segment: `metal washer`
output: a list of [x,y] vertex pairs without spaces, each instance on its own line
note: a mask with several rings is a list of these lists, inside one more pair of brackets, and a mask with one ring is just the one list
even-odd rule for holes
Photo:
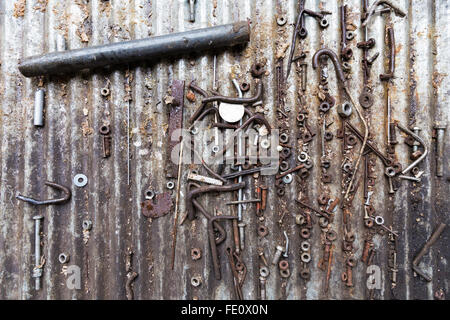
[[73,180],[74,184],[78,187],[84,187],[88,182],[88,178],[83,174],[76,174]]

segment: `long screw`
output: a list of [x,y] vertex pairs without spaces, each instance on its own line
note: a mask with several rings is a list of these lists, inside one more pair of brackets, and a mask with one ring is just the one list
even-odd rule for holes
[[32,217],[35,221],[35,267],[34,267],[32,276],[35,278],[35,290],[40,290],[40,279],[42,276],[41,256],[40,243],[41,242],[40,235],[41,221],[44,217],[40,215]]

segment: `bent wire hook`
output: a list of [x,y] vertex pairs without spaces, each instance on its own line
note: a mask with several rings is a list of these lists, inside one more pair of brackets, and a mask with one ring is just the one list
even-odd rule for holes
[[[346,200],[353,184],[360,161],[367,142],[368,136],[368,128],[367,123],[361,113],[358,106],[353,98],[347,85],[346,80],[337,56],[335,52],[326,48],[324,48],[319,50],[314,54],[313,59],[313,68],[316,69],[319,65],[319,59],[324,55],[328,56],[331,60],[334,65],[336,73],[338,79],[341,83],[346,93],[350,99],[360,119],[364,126],[364,137],[363,142],[359,151],[358,157],[354,166],[354,172],[351,179],[343,199]],[[344,205],[344,201],[342,202]]]
[[64,196],[61,198],[54,199],[38,200],[18,194],[16,196],[17,199],[36,205],[42,205],[59,204],[63,203],[69,200],[71,196],[71,192],[69,188],[66,187],[53,182],[47,181],[45,181],[45,185],[60,190],[64,193]]

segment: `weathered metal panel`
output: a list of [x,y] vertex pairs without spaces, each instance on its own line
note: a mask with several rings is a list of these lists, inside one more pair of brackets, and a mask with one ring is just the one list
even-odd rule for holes
[[[234,299],[231,270],[224,249],[232,245],[231,226],[225,226],[229,237],[220,248],[222,280],[216,280],[213,274],[205,218],[179,225],[174,271],[170,269],[173,214],[151,221],[143,216],[141,206],[147,189],[166,191],[166,176],[168,107],[163,100],[173,80],[196,81],[201,88],[212,88],[213,53],[203,53],[179,59],[162,59],[159,63],[125,66],[118,70],[104,70],[70,77],[24,78],[17,69],[19,59],[37,54],[135,39],[251,19],[251,42],[244,48],[217,53],[219,91],[226,96],[236,94],[229,77],[232,71],[243,74],[246,81],[252,82],[248,70],[255,61],[265,61],[264,105],[270,109],[266,117],[277,128],[276,56],[280,46],[290,42],[297,14],[298,1],[262,0],[248,1],[230,0],[196,1],[196,22],[188,22],[188,2],[183,0],[71,0],[0,0],[0,147],[0,299],[126,299],[127,257],[133,251],[131,269],[139,275],[133,283],[134,299]],[[444,178],[436,178],[435,145],[432,135],[434,121],[449,120],[449,35],[446,31],[450,12],[448,2],[403,0],[397,3],[408,14],[404,19],[393,15],[375,15],[369,26],[369,37],[375,38],[376,46],[371,52],[381,52],[370,71],[376,103],[366,113],[376,146],[385,152],[386,89],[378,76],[386,71],[385,24],[394,25],[396,42],[396,69],[391,92],[394,119],[409,127],[416,125],[431,151],[421,168],[424,172],[420,185],[405,180],[394,195],[390,195],[383,164],[377,159],[375,193],[372,199],[377,212],[400,233],[397,244],[398,276],[397,286],[392,289],[388,264],[389,242],[386,235],[374,238],[376,253],[373,263],[382,269],[382,287],[371,296],[376,299],[433,299],[438,290],[449,291],[449,236],[448,227],[419,266],[434,279],[428,283],[412,274],[412,261],[439,222],[449,223],[449,162],[444,160]],[[258,247],[264,247],[267,259],[271,260],[276,246],[284,241],[283,230],[288,233],[290,241],[289,260],[291,275],[287,280],[281,279],[277,268],[271,266],[266,286],[268,299],[369,299],[371,295],[366,285],[366,267],[360,260],[353,272],[353,288],[348,288],[340,279],[346,267],[340,242],[344,236],[342,209],[338,210],[332,227],[337,233],[329,291],[325,291],[325,272],[316,267],[323,253],[319,226],[314,225],[311,240],[311,280],[305,281],[298,275],[301,269],[299,228],[295,223],[295,216],[300,209],[295,201],[302,192],[315,207],[317,197],[325,191],[335,198],[346,192],[341,185],[342,141],[335,138],[326,145],[332,162],[333,183],[326,186],[320,180],[320,117],[317,95],[319,75],[311,66],[312,55],[321,47],[340,50],[339,6],[347,3],[350,21],[360,27],[361,0],[335,1],[306,0],[306,9],[331,11],[329,28],[321,29],[313,18],[305,18],[309,37],[297,44],[297,52],[307,52],[308,80],[305,99],[309,110],[310,125],[318,133],[308,147],[315,166],[306,182],[290,184],[281,200],[275,193],[275,177],[264,178],[270,192],[264,221],[270,232],[263,241],[258,238],[256,230],[258,222],[253,205],[245,205],[246,247],[243,256],[248,272],[243,288],[244,299],[257,299],[259,295],[259,266]],[[39,198],[54,197],[53,191],[44,186],[45,179],[72,187],[72,199],[67,205],[35,207],[14,199],[17,192]],[[34,261],[34,224],[32,216],[44,214],[43,240],[44,272],[41,291],[36,292],[31,274]],[[295,146],[299,131],[295,117],[300,107],[297,94],[302,82],[294,64],[287,82],[286,106],[290,107],[289,132],[291,144]],[[365,237],[362,183],[353,201],[351,224],[356,236],[355,258],[361,258]],[[350,62],[352,70],[349,85],[352,96],[358,97],[362,89],[361,50],[355,46],[364,36],[358,27],[355,39],[350,42],[354,55]],[[69,290],[58,254],[70,254],[70,265],[80,266],[82,282],[80,290]],[[46,90],[45,127],[33,127],[34,91],[42,87]],[[106,123],[112,127],[112,157],[102,158],[100,126]],[[201,198],[204,207],[228,213],[229,209],[224,203],[232,198],[231,194]],[[337,83],[332,64],[328,63],[330,92],[339,104],[348,99]],[[403,144],[404,135],[399,134],[396,155],[404,167],[411,161],[409,147]],[[179,214],[185,214],[186,180],[189,166],[183,166]],[[327,119],[333,134],[342,124],[333,108]],[[82,188],[74,187],[72,180],[78,172],[88,176],[88,185]],[[198,105],[185,99],[184,127]],[[130,185],[127,170],[127,130],[131,135]],[[190,258],[190,249],[194,247],[202,248],[203,258],[196,262]],[[204,283],[196,289],[189,283],[193,275],[201,275]],[[91,219],[94,225],[88,235],[82,231],[82,221]],[[244,190],[244,198],[254,198],[254,190],[253,186]],[[281,14],[288,19],[284,26],[277,26],[276,19]],[[109,87],[110,95],[102,97],[101,88]],[[209,127],[209,120],[202,120],[200,129]],[[350,121],[361,128],[354,114]],[[252,176],[243,179],[252,186]],[[283,61],[285,71],[289,48]],[[129,106],[130,128],[126,125]],[[445,160],[450,156],[446,146]],[[300,148],[294,148],[296,158]],[[357,176],[362,177],[362,165]]]

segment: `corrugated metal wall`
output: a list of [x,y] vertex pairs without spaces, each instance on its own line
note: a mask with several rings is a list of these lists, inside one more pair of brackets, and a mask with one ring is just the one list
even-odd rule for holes
[[[225,245],[220,246],[223,280],[216,281],[213,274],[204,218],[179,227],[175,271],[170,269],[173,214],[149,222],[140,211],[146,188],[164,192],[166,183],[164,168],[167,136],[162,128],[167,121],[167,106],[162,102],[172,79],[195,80],[203,89],[212,87],[212,55],[194,56],[131,68],[131,185],[127,186],[127,70],[106,71],[69,78],[24,78],[17,69],[19,58],[63,49],[63,42],[70,49],[151,36],[250,19],[252,32],[250,44],[243,51],[233,50],[217,55],[220,93],[234,95],[229,75],[234,65],[238,65],[249,81],[248,70],[253,62],[265,60],[268,74],[264,79],[264,105],[271,109],[267,117],[276,128],[276,46],[290,41],[297,13],[297,1],[265,0],[246,1],[230,0],[196,1],[196,23],[188,23],[188,2],[183,0],[72,0],[0,0],[1,203],[0,208],[0,299],[126,299],[126,253],[133,251],[132,269],[139,274],[133,285],[134,297],[138,299],[234,299],[231,273],[225,253]],[[373,293],[374,299],[432,299],[438,289],[449,290],[449,233],[447,229],[420,265],[434,280],[428,283],[413,275],[411,262],[439,222],[449,223],[449,203],[448,162],[443,179],[436,179],[432,130],[435,119],[448,120],[450,36],[448,32],[449,4],[447,0],[403,1],[396,3],[408,13],[406,18],[374,16],[368,34],[376,40],[376,51],[381,53],[371,69],[375,102],[367,115],[374,138],[382,151],[385,141],[385,89],[377,76],[385,70],[384,31],[386,22],[394,25],[397,45],[396,74],[392,91],[393,118],[408,126],[417,125],[431,152],[421,167],[425,172],[419,185],[404,180],[397,192],[390,197],[381,162],[377,160],[377,177],[373,204],[379,214],[400,233],[397,246],[399,270],[397,287],[392,290],[388,265],[388,236],[375,236],[375,263],[382,269],[382,288]],[[282,201],[275,194],[274,177],[265,179],[269,189],[268,207],[265,213],[269,234],[262,244],[257,238],[254,206],[247,206],[244,213],[247,246],[242,256],[249,270],[243,289],[245,300],[259,297],[259,269],[258,247],[264,246],[268,260],[273,256],[276,245],[284,243],[283,230],[288,232],[291,245],[289,259],[291,276],[284,281],[273,266],[267,282],[267,299],[368,299],[366,266],[360,261],[353,272],[354,287],[348,289],[340,279],[346,265],[340,244],[343,235],[342,210],[338,209],[333,226],[338,233],[329,290],[324,290],[326,273],[316,267],[323,250],[318,225],[313,226],[311,280],[300,279],[300,238],[295,216],[299,209],[295,202],[301,187],[314,205],[318,196],[326,189],[334,197],[341,197],[342,142],[336,138],[327,144],[332,160],[333,183],[325,187],[320,181],[320,139],[318,134],[309,147],[315,165],[307,182],[290,184]],[[330,26],[322,31],[313,18],[305,18],[309,36],[297,46],[307,52],[308,72],[307,101],[311,126],[319,133],[319,116],[317,96],[318,75],[311,67],[311,56],[322,46],[338,51],[340,39],[338,6],[347,3],[351,20],[359,27],[361,0],[331,1],[306,0],[306,8],[331,10]],[[35,207],[14,199],[17,192],[39,198],[53,197],[53,192],[42,183],[47,179],[72,187],[72,200],[61,206]],[[41,290],[36,293],[31,273],[34,261],[34,223],[32,216],[44,214],[43,253],[46,259]],[[356,258],[361,257],[365,237],[362,186],[353,201],[352,224],[356,234]],[[286,105],[291,107],[291,142],[298,134],[295,117],[298,111],[299,76],[294,65],[287,84]],[[82,290],[69,290],[57,256],[63,252],[70,255],[69,265],[79,265],[82,272]],[[357,98],[362,90],[361,51],[355,45],[363,36],[358,28],[356,39],[349,43],[353,49],[351,91]],[[34,93],[39,86],[46,89],[46,127],[36,128],[32,125]],[[112,125],[112,157],[103,160],[98,129],[105,120]],[[333,67],[329,63],[330,91],[339,104],[347,99],[337,85]],[[400,137],[396,155],[403,165],[409,163],[409,149]],[[221,198],[209,196],[201,200],[206,207],[227,211]],[[84,189],[73,186],[72,179],[76,173],[83,173],[90,179]],[[82,222],[90,218],[94,223],[86,245],[83,241]],[[333,110],[327,117],[333,132],[340,128],[340,119]],[[205,256],[199,261],[191,261],[191,247],[201,247]],[[197,288],[191,287],[190,278],[197,273],[203,276],[203,284]],[[285,15],[289,23],[280,28],[276,23],[276,15]],[[186,101],[186,113],[189,117],[199,104]],[[111,94],[106,100],[99,92],[105,86],[110,86]],[[245,197],[252,197],[254,189],[246,188]],[[182,176],[185,183],[188,168],[184,167]],[[351,122],[360,126],[354,114]],[[186,210],[182,196],[181,212]],[[251,186],[252,177],[244,178]],[[182,195],[187,193],[183,182]]]

